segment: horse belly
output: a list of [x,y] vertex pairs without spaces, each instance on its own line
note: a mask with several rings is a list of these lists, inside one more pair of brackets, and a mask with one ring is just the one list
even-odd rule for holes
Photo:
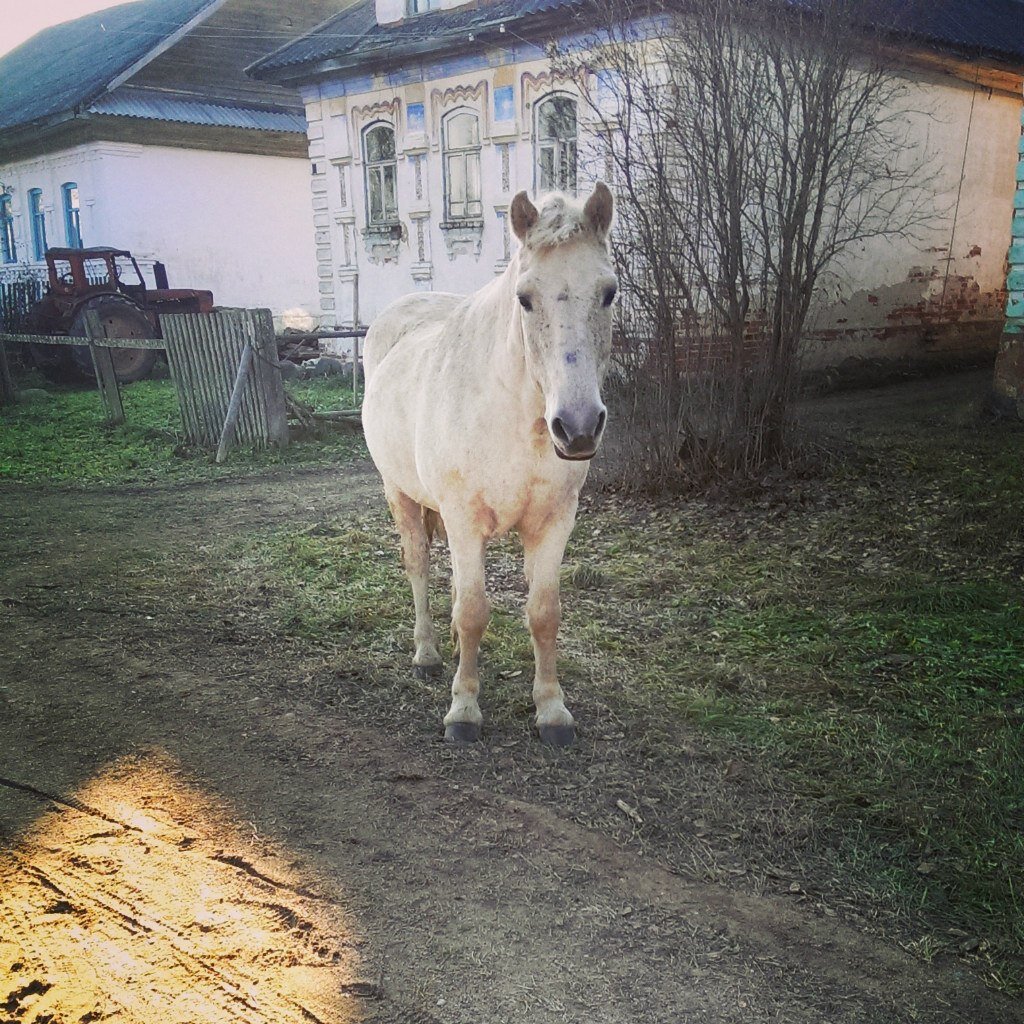
[[387,358],[381,365],[368,386],[364,397],[362,417],[366,442],[371,456],[386,485],[396,488],[418,503],[436,508],[418,473],[415,452],[415,435],[416,413],[414,402],[408,397],[415,392],[403,386],[402,376]]

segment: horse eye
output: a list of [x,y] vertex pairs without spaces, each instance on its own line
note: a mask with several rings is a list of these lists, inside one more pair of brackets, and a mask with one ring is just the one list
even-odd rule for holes
[[605,292],[603,300],[603,307],[607,308],[610,307],[616,296],[618,290],[614,287],[610,287]]
[[528,296],[521,294],[517,296],[523,309],[528,312],[533,312],[533,306],[531,301]]

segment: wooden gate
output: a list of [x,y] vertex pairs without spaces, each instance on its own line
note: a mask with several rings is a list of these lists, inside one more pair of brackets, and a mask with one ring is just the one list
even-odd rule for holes
[[[272,315],[268,309],[219,309],[209,314],[169,314],[160,316],[160,325],[172,378],[176,386],[184,429],[190,443],[203,447],[224,446],[233,442],[254,447],[283,446],[288,442],[287,412],[281,372],[278,366],[276,341]],[[225,437],[225,431],[233,422],[232,436]]]

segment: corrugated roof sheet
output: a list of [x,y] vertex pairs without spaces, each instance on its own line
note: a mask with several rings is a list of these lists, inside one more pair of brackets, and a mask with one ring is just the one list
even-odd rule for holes
[[148,95],[128,90],[118,90],[101,97],[88,108],[91,113],[132,117],[154,120],[192,124],[305,133],[307,125],[304,116],[295,113],[216,104]]
[[74,109],[94,98],[107,84],[216,0],[137,0],[43,30],[0,60],[0,130],[31,123]]
[[[354,68],[398,60],[433,45],[438,50],[496,21],[510,23],[557,10],[577,8],[576,16],[584,19],[587,0],[494,0],[469,7],[428,13],[383,26],[376,24],[374,0],[364,1],[324,23],[307,35],[257,61],[248,70],[256,77],[275,77],[275,72],[301,71],[302,66],[336,59]],[[878,23],[896,34],[969,56],[989,56],[1024,65],[1024,2],[1020,0],[885,0]],[[783,0],[804,6],[813,6],[816,0]]]
[[1014,62],[1024,62],[1024,4],[1017,0],[929,0],[928,3],[893,2],[893,22],[895,29],[913,38],[966,53],[1002,57]]
[[351,57],[370,61],[388,53],[400,54],[432,41],[440,45],[492,24],[514,22],[562,8],[584,8],[586,0],[497,0],[476,6],[431,12],[381,26],[376,23],[374,0],[364,1],[324,23],[305,36],[254,63],[248,70],[258,78],[261,73],[334,58]]

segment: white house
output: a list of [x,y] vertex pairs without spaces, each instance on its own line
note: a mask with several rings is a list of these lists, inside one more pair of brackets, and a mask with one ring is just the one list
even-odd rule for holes
[[[599,82],[561,81],[552,74],[544,46],[549,39],[579,40],[587,30],[586,0],[363,0],[248,68],[254,79],[300,88],[308,124],[320,306],[325,319],[341,324],[368,322],[389,302],[413,288],[470,292],[506,266],[511,248],[506,212],[518,189],[586,188],[587,170],[580,158],[589,124],[579,88],[599,88]],[[853,359],[953,358],[994,351],[1002,325],[1021,107],[1024,37],[1017,0],[937,0],[906,10],[894,40],[907,75],[933,117],[922,117],[916,130],[929,134],[940,181],[936,208],[950,210],[926,237],[866,247],[844,271],[833,305],[818,312],[816,336],[807,353],[812,366]]]
[[155,260],[165,264],[172,287],[210,288],[218,305],[269,306],[284,322],[316,321],[320,312],[313,252],[304,110],[296,92],[246,77],[244,66],[339,9],[336,0],[284,5],[263,0],[138,0],[47,29],[0,60],[0,281],[42,275],[45,247],[111,245],[132,250],[148,277]]

